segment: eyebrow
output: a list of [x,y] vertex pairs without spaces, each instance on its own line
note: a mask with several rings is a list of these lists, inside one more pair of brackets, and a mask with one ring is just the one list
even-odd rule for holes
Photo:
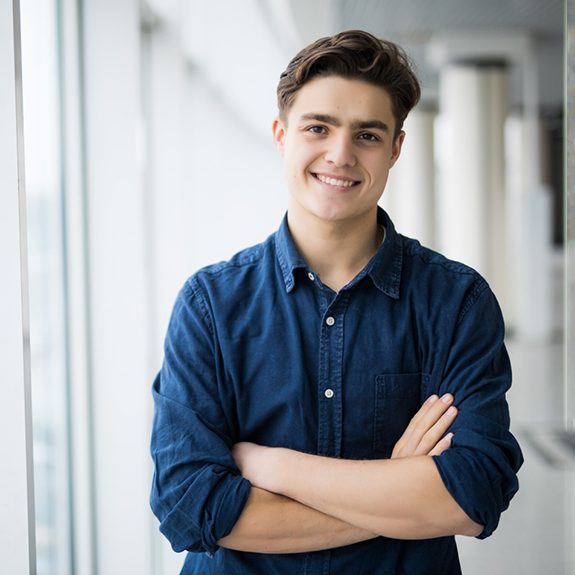
[[[387,124],[379,120],[371,120],[359,121],[360,120],[352,122],[351,126],[353,130],[362,129],[377,129],[387,133],[390,131]],[[303,120],[312,120],[317,121],[338,127],[342,125],[341,121],[331,115],[314,113],[308,113],[310,114],[305,114],[300,118]]]

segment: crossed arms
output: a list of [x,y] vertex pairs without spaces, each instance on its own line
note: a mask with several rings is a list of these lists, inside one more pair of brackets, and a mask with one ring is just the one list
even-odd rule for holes
[[218,542],[221,546],[237,550],[272,553],[304,552],[342,546],[381,536],[405,539],[421,539],[457,534],[478,536],[484,528],[469,518],[451,496],[445,487],[432,457],[449,449],[452,435],[444,435],[457,414],[452,395],[446,394],[441,399],[434,395],[429,398],[415,416],[394,448],[391,459],[363,461],[336,459],[310,455],[287,449],[265,447],[249,443],[239,443],[233,449],[234,458],[243,475],[252,485],[246,505],[232,531]]
[[[199,287],[191,283],[176,305],[167,338],[165,362],[153,385],[155,409],[151,448],[155,469],[150,505],[160,521],[160,528],[176,551],[215,552],[219,546],[248,551],[278,553],[309,551],[342,546],[382,535],[399,539],[429,538],[458,533],[487,537],[493,532],[518,487],[516,474],[522,462],[521,450],[509,430],[509,416],[505,395],[511,380],[510,364],[503,342],[504,331],[500,313],[491,292],[480,285],[472,293],[444,356],[433,356],[433,363],[425,369],[438,375],[427,384],[430,393],[456,395],[457,413],[449,413],[452,396],[446,404],[433,395],[414,417],[393,449],[391,460],[353,461],[312,456],[281,448],[271,448],[242,443],[233,446],[233,437],[248,437],[238,432],[235,414],[228,409],[233,403],[233,387],[220,387],[216,382],[227,378],[206,319],[204,303],[194,301],[201,295]],[[452,440],[444,436],[448,429],[454,432]]]

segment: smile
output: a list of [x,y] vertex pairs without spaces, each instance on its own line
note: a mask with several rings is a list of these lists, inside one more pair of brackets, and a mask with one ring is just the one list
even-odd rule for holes
[[323,183],[333,186],[349,188],[359,183],[359,181],[347,179],[334,178],[315,173],[313,173],[314,177]]

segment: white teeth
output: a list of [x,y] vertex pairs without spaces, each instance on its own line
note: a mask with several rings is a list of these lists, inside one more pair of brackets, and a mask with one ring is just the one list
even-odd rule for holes
[[322,182],[333,186],[346,187],[350,187],[356,183],[352,180],[345,180],[332,178],[324,176],[320,174],[317,174],[317,178]]

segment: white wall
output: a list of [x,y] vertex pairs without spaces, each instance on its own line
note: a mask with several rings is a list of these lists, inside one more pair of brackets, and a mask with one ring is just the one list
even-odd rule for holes
[[[275,102],[275,81],[283,68],[278,67],[270,82],[261,88],[265,73],[251,89],[248,74],[243,84],[241,72],[227,84],[223,76],[195,66],[177,29],[178,18],[161,20],[155,27],[153,14],[144,33],[140,28],[139,2],[135,1],[89,3],[85,5],[87,179],[91,380],[95,469],[96,556],[97,572],[109,575],[129,573],[172,573],[178,569],[183,556],[174,557],[162,540],[147,503],[152,471],[148,451],[152,406],[150,387],[155,373],[161,366],[163,337],[173,302],[184,280],[199,267],[231,256],[235,251],[263,240],[278,227],[286,207],[279,159],[270,136]],[[270,69],[281,65],[271,34],[254,31],[260,65]],[[225,67],[236,70],[245,65],[247,55],[240,50],[229,50]],[[261,112],[258,123],[254,122],[254,102]],[[236,18],[233,25],[241,29],[256,23],[241,25]],[[264,63],[265,53],[272,59]]]
[[[154,311],[152,333],[153,342],[150,349],[151,369],[160,369],[163,339],[174,300],[185,279],[200,267],[228,258],[241,249],[263,240],[279,226],[286,204],[280,159],[273,144],[271,129],[275,99],[275,76],[270,79],[264,89],[267,93],[257,93],[257,87],[249,88],[249,81],[241,86],[230,82],[227,86],[214,72],[208,74],[190,64],[190,55],[185,53],[173,28],[160,27],[147,35],[144,57],[146,84],[150,90],[145,119],[145,185],[149,202],[146,223],[146,243],[148,247],[149,280],[154,283],[151,306]],[[156,561],[161,573],[175,573],[184,557],[173,554],[163,539],[157,541],[158,548]],[[244,65],[245,54],[229,52],[227,65],[231,68]],[[253,120],[253,101],[246,101],[252,96],[260,105],[261,114],[257,124]],[[262,54],[273,53],[275,46],[261,45]],[[256,35],[261,44],[271,38]],[[241,112],[244,101],[249,112]]]
[[[240,249],[263,240],[279,226],[286,205],[280,158],[273,145],[271,129],[273,114],[271,110],[262,111],[262,120],[268,127],[267,131],[260,130],[235,110],[207,76],[190,68],[173,37],[159,30],[151,39],[151,110],[148,136],[152,184],[151,196],[154,207],[151,222],[154,239],[155,273],[162,325],[166,318],[166,310],[172,306],[176,294],[186,277],[201,266],[227,258]],[[271,82],[267,88],[275,96],[275,85]],[[236,92],[231,85],[227,98]],[[237,62],[231,59],[229,66],[236,66]]]
[[84,3],[86,116],[88,227],[87,231],[90,305],[91,400],[93,417],[96,548],[97,573],[109,575],[123,575],[127,573],[150,574],[152,562],[151,515],[148,509],[148,422],[151,376],[146,359],[150,314],[147,309],[146,254],[144,250],[143,201],[139,155],[140,87],[139,2],[135,0],[106,1]]

